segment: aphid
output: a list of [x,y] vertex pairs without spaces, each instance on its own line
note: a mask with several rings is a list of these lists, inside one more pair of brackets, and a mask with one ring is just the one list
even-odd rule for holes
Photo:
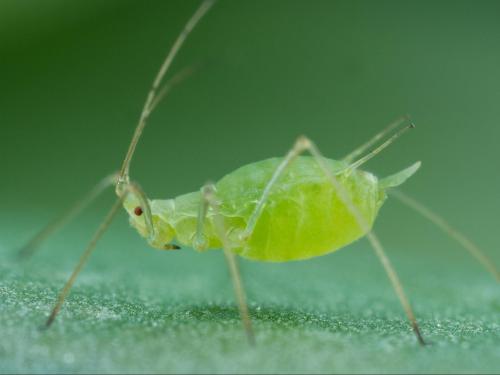
[[214,0],[205,0],[191,17],[171,48],[154,81],[143,108],[140,119],[120,171],[105,178],[80,201],[58,219],[39,232],[21,251],[21,255],[30,255],[46,237],[62,227],[107,187],[114,186],[118,198],[90,242],[73,273],[61,292],[45,326],[52,324],[77,276],[94,249],[96,244],[122,205],[127,211],[131,225],[155,248],[165,250],[180,249],[173,241],[200,251],[211,249],[223,249],[232,279],[242,321],[249,341],[253,343],[254,337],[244,291],[237,265],[235,255],[258,261],[280,262],[312,258],[335,251],[366,235],[385,269],[420,344],[424,343],[418,324],[398,277],[372,227],[377,215],[389,192],[436,224],[458,241],[499,280],[500,276],[492,263],[476,246],[437,215],[411,198],[393,189],[403,183],[420,168],[419,162],[393,175],[380,179],[359,168],[388,146],[401,135],[415,126],[406,118],[400,119],[339,161],[325,158],[312,141],[304,136],[299,137],[285,157],[269,159],[246,165],[230,173],[215,183],[208,183],[198,191],[167,200],[148,199],[137,183],[130,179],[129,169],[134,152],[150,114],[167,93],[188,74],[190,70],[183,70],[162,85],[165,76],[175,56],[193,28],[212,6]]

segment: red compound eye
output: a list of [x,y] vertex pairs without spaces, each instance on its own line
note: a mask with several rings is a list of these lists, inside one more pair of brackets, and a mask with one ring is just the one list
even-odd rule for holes
[[137,206],[134,210],[135,215],[140,216],[144,213],[143,212],[142,208],[138,206],[138,208]]

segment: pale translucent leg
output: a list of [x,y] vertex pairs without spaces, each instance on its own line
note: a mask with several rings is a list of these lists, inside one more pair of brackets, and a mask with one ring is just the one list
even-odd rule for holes
[[341,159],[348,163],[352,162],[366,151],[377,142],[384,137],[393,130],[408,121],[409,121],[409,116],[403,116],[391,123],[384,129],[380,132],[374,136],[368,141],[354,150],[343,158]]
[[138,196],[144,213],[147,225],[150,231],[150,235],[152,235],[153,227],[151,217],[151,211],[145,195],[138,185],[134,183],[131,183],[123,187],[123,192],[116,201],[98,228],[79,260],[69,279],[59,294],[55,305],[46,323],[46,327],[48,327],[52,324],[60,310],[76,279],[94,250],[98,241],[108,228],[123,202],[126,198],[128,193],[132,192]]
[[197,231],[196,229],[195,237],[193,242],[193,246],[196,250],[201,251],[206,250],[208,245],[206,239],[204,232],[205,230],[205,221],[207,214],[208,210],[209,202],[206,196],[207,195],[207,191],[209,184],[206,184],[201,190],[201,195],[202,199],[201,199],[198,211],[197,222]]
[[241,234],[241,239],[245,240],[251,235],[269,197],[270,192],[278,180],[283,175],[294,160],[302,153],[306,150],[302,142],[297,141],[278,166],[266,186],[253,212],[248,221],[246,228]]
[[326,163],[324,158],[314,143],[306,137],[301,137],[298,141],[304,144],[304,148],[308,150],[318,163],[326,175],[331,181],[338,193],[340,198],[355,218],[358,224],[367,235],[367,237],[375,251],[376,254],[381,262],[404,309],[418,340],[421,345],[426,345],[422,336],[416,319],[408,299],[405,294],[399,278],[396,272],[386,254],[378,238],[371,229],[369,224],[358,209],[354,204],[345,188],[338,181]]
[[115,183],[119,173],[113,173],[99,181],[88,193],[77,201],[68,209],[58,217],[43,228],[22,247],[18,250],[18,256],[21,258],[26,258],[31,257],[40,245],[51,235],[58,231],[73,219],[109,187],[110,187]]
[[490,258],[474,243],[463,234],[454,228],[443,218],[421,203],[412,198],[405,193],[395,189],[389,189],[388,191],[389,195],[394,196],[404,204],[413,209],[429,220],[437,226],[465,248],[468,252],[480,262],[485,269],[493,275],[497,281],[500,281],[500,273]]
[[53,323],[63,304],[65,299],[68,294],[78,275],[94,250],[97,243],[111,223],[122,203],[122,199],[117,199],[115,203],[97,230],[81,257],[77,265],[73,271],[70,277],[61,291],[58,296],[57,301],[49,317],[46,322],[45,326],[48,327]]
[[365,233],[375,252],[382,264],[386,272],[415,333],[420,344],[425,344],[409,301],[404,292],[402,285],[396,272],[389,260],[378,238],[371,229],[369,224],[352,201],[349,195],[343,186],[338,181],[334,174],[328,166],[319,150],[312,141],[302,135],[297,140],[291,150],[286,156],[273,175],[264,192],[255,210],[250,219],[243,236],[250,236],[266,202],[270,192],[275,183],[283,174],[297,156],[306,151],[312,155],[325,174],[330,180],[338,193],[340,198],[355,218],[358,224]]
[[[173,60],[188,36],[196,25],[212,6],[216,0],[204,0],[188,21],[174,43],[167,55],[154,80],[145,102],[140,118],[121,168],[116,185],[116,191],[119,197],[120,197],[101,225],[87,248],[81,258],[73,273],[60,294],[57,302],[47,322],[47,327],[53,322],[78,274],[84,265],[94,249],[97,242],[109,225],[123,200],[129,191],[137,192],[146,215],[145,216],[147,225],[151,236],[153,235],[154,228],[152,224],[150,207],[145,196],[137,185],[130,183],[129,176],[130,163],[136,147],[147,121],[148,117],[161,99],[167,94],[171,87],[179,82],[190,73],[188,70],[182,72],[168,81],[161,89],[161,83]],[[33,248],[49,234],[60,228],[65,223],[74,215],[69,211],[72,215],[64,215],[62,219],[48,227],[45,231],[35,238],[34,245],[27,244]],[[76,204],[77,212],[81,211]],[[26,250],[28,253],[32,250]]]
[[216,232],[221,242],[232,280],[235,294],[238,304],[240,316],[245,330],[248,341],[251,345],[255,345],[255,338],[250,317],[246,300],[246,296],[242,282],[237,260],[231,248],[227,235],[223,218],[219,211],[219,205],[216,199],[215,185],[211,184],[207,184],[201,189],[202,199],[200,206],[198,221],[198,225],[197,238],[203,238],[204,219],[208,211],[208,206],[212,209],[214,216],[213,218]]

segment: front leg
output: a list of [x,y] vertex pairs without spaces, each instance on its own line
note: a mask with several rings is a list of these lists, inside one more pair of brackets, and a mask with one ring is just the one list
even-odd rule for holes
[[204,235],[205,221],[209,208],[211,209],[214,215],[213,219],[216,235],[220,239],[232,281],[236,298],[238,303],[240,317],[244,327],[248,341],[251,345],[255,345],[255,339],[251,321],[246,300],[246,296],[242,282],[237,260],[227,237],[225,225],[223,217],[219,209],[219,204],[216,199],[216,190],[214,184],[208,183],[201,189],[201,199],[198,212],[197,229],[193,243],[193,247],[197,250],[205,250],[208,246],[205,234]]

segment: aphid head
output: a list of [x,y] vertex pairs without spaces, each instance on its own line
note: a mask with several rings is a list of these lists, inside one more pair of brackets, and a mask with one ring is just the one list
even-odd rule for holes
[[167,221],[170,201],[165,201],[149,200],[142,196],[141,192],[130,191],[125,198],[123,205],[129,215],[129,223],[138,231],[140,235],[147,239],[149,244],[156,249],[167,250],[177,249],[178,247],[170,243],[174,239],[175,233],[171,225]]

